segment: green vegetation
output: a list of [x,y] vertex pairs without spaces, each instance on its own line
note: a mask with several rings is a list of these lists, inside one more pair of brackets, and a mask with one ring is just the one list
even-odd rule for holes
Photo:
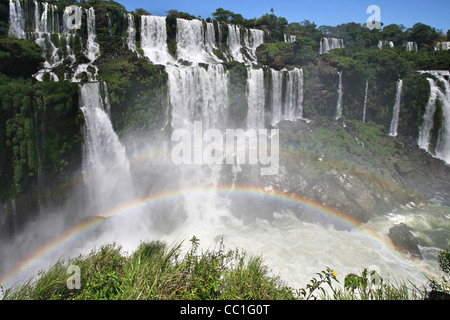
[[[294,289],[288,286],[266,266],[261,258],[248,256],[243,250],[226,250],[221,241],[215,249],[199,252],[199,239],[194,236],[191,240],[191,248],[184,254],[181,244],[170,247],[161,241],[144,242],[132,253],[127,255],[123,253],[121,247],[113,243],[105,245],[87,255],[77,257],[66,262],[59,260],[46,271],[42,271],[35,279],[31,279],[21,286],[12,288],[5,291],[4,299],[9,300],[133,300],[175,300],[179,299],[198,300],[310,300],[314,299],[353,300],[403,300],[424,299],[428,298],[428,289],[419,289],[413,285],[409,287],[405,284],[395,284],[385,280],[374,271],[364,269],[360,275],[350,274],[346,276],[343,286],[340,285],[335,271],[328,268],[317,274],[304,288]],[[74,284],[73,273],[68,272],[68,267],[73,265],[80,268],[80,287],[76,289],[69,289],[68,283]],[[442,253],[442,270],[449,274],[449,257],[448,250]]]
[[134,53],[128,53],[114,59],[108,57],[100,59],[98,63],[101,65],[100,72],[101,78],[107,83],[111,109],[111,118],[116,130],[121,136],[131,132],[137,133],[143,130],[149,132],[161,129],[167,120],[166,115],[168,102],[167,101],[167,74],[162,66],[150,64],[147,60],[138,58]]

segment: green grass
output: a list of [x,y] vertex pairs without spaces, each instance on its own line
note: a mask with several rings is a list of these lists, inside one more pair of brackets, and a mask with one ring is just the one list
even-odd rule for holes
[[[222,241],[212,250],[199,252],[199,240],[193,236],[190,249],[183,253],[182,243],[171,247],[160,241],[144,242],[130,255],[123,254],[121,247],[113,243],[92,250],[90,254],[78,257],[65,262],[61,260],[52,265],[48,270],[40,272],[37,277],[29,280],[20,286],[5,290],[4,300],[178,300],[301,300],[322,299],[345,300],[413,300],[426,298],[427,291],[402,284],[393,284],[384,280],[373,271],[365,269],[360,275],[352,274],[346,276],[343,288],[338,282],[335,271],[329,268],[317,274],[305,288],[297,289],[291,288],[270,270],[259,257],[249,257],[243,250],[225,250]],[[79,289],[68,289],[73,282],[75,274],[68,272],[69,266],[77,266],[79,271]]]

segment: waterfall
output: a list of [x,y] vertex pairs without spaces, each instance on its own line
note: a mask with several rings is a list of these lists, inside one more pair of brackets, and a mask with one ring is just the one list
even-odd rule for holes
[[135,20],[133,14],[129,13],[126,14],[128,24],[127,31],[127,45],[128,49],[134,52],[138,51],[137,50],[136,41],[136,37]]
[[25,21],[21,5],[20,4],[19,0],[9,0],[9,15],[10,19],[9,24],[9,36],[24,39],[26,38],[25,31]]
[[[51,81],[59,81],[58,76],[53,72],[55,68],[62,64],[68,59],[69,65],[73,66],[76,61],[75,53],[74,51],[77,25],[73,23],[74,16],[81,18],[82,8],[77,6],[65,7],[61,20],[56,5],[47,2],[29,1],[32,5],[33,10],[28,9],[24,10],[21,6],[19,0],[10,0],[10,30],[9,35],[14,37],[32,40],[41,47],[45,61],[43,65],[43,69],[38,71],[34,76],[39,82],[43,80],[44,75],[49,75]],[[95,20],[95,13],[94,8],[85,9],[87,20],[87,39],[84,54],[91,62],[78,65],[72,77],[67,71],[64,76],[64,80],[79,81],[79,77],[84,71],[87,75],[89,80],[95,80],[97,76],[97,69],[93,62],[100,56],[100,50],[99,45],[96,41]]]
[[393,110],[393,116],[391,122],[389,135],[393,137],[397,136],[398,132],[397,133],[398,127],[399,116],[400,110],[401,96],[403,83],[402,79],[398,79],[396,87],[396,91],[395,102]]
[[427,79],[430,85],[430,96],[426,106],[424,115],[423,115],[421,128],[419,133],[418,144],[419,147],[429,152],[429,147],[431,135],[431,131],[433,127],[433,117],[436,110],[436,100],[440,91],[440,89],[437,85],[434,79],[428,78]]
[[411,52],[414,51],[418,51],[418,47],[416,42],[407,42],[406,45],[406,50]]
[[245,60],[249,65],[257,60],[256,54],[256,50],[258,46],[264,42],[264,31],[257,29],[245,29],[244,44],[245,47],[250,56],[250,61],[247,57]]
[[[215,40],[214,33],[211,29],[212,23],[209,28],[209,32],[206,33],[206,39],[202,21],[197,19],[189,20],[177,18],[177,33],[176,37],[177,43],[177,57],[180,59],[196,63],[205,63],[218,62],[218,58],[212,53],[211,55]],[[205,41],[211,50],[211,54],[207,52],[205,46]]]
[[86,9],[87,19],[87,42],[85,56],[92,62],[96,60],[100,54],[100,49],[98,44],[96,41],[96,29],[95,16],[95,12],[94,8],[90,7],[92,8]]
[[364,101],[363,108],[363,117],[362,122],[365,123],[366,121],[366,113],[367,105],[368,89],[368,80],[366,80],[365,89]]
[[296,68],[287,72],[286,70],[278,71],[271,68],[271,91],[270,100],[272,115],[271,125],[276,125],[279,121],[286,120],[294,120],[298,118],[303,118],[303,69],[298,69]]
[[172,128],[176,129],[181,128],[191,129],[195,120],[202,121],[203,129],[212,128],[216,128],[225,125],[226,113],[228,106],[228,88],[229,78],[228,73],[221,64],[210,64],[207,69],[200,67],[183,67],[167,66],[166,71],[168,72],[169,94],[172,117]]
[[436,157],[445,161],[445,162],[450,164],[450,83],[448,79],[441,76],[440,78],[444,85],[444,91],[440,91],[439,94],[442,102],[443,122],[443,126],[440,131],[439,134],[436,147]]
[[287,73],[287,82],[285,94],[285,111],[284,116],[285,120],[293,120],[298,117],[303,118],[303,70],[297,68],[292,70]]
[[338,88],[337,93],[338,91],[338,96],[336,108],[336,120],[340,118],[342,115],[342,107],[343,109],[342,102],[343,96],[342,79],[342,75],[343,71],[339,71],[338,73],[339,77]]
[[450,73],[447,71],[419,71],[422,73],[429,73],[436,77],[437,81],[428,77],[427,79],[430,85],[430,96],[426,106],[422,124],[419,135],[418,142],[418,146],[428,151],[431,138],[431,132],[434,123],[433,119],[436,111],[436,104],[438,99],[442,104],[442,112],[443,120],[442,127],[438,128],[438,135],[435,150],[435,156],[440,159],[450,164],[450,79],[449,81]]
[[319,54],[324,54],[328,52],[330,50],[338,48],[344,48],[344,41],[343,39],[335,38],[330,38],[322,37],[320,43],[320,49]]
[[240,29],[238,26],[229,24],[228,27],[228,32],[227,43],[231,53],[233,59],[240,62],[244,62],[244,60],[241,51],[240,52],[242,45],[241,47]]
[[263,69],[258,69],[248,68],[247,91],[248,112],[247,113],[247,128],[258,129],[265,127],[264,115],[265,101],[265,97],[264,74]]
[[[80,74],[86,73],[89,81],[96,81],[97,79],[98,68],[93,64],[100,55],[100,49],[99,45],[96,41],[96,32],[95,11],[93,7],[89,8],[90,9],[85,9],[87,18],[87,37],[86,48],[84,54],[89,60],[90,62],[78,65],[77,69],[73,77],[72,81],[79,81]],[[93,73],[89,70],[93,69]]]
[[173,58],[169,52],[167,42],[166,17],[160,16],[150,16],[142,15],[141,18],[141,47],[144,52],[144,54],[149,60],[155,64],[167,64],[175,62]]
[[220,49],[224,49],[222,47],[223,37],[222,26],[220,22],[219,21],[215,22],[217,23],[218,35],[218,43],[220,47]]
[[380,40],[378,43],[378,48],[381,49],[386,46],[389,46],[390,48],[394,48],[394,44],[393,41],[384,40]]
[[83,154],[82,171],[86,192],[89,198],[89,214],[92,216],[104,213],[120,204],[133,198],[134,194],[128,161],[125,150],[114,130],[105,109],[105,104],[101,94],[100,82],[92,82],[80,85],[80,106],[85,118],[85,141],[83,147]]
[[296,41],[296,35],[284,34],[284,41],[290,43],[292,43]]
[[435,50],[437,51],[438,50],[450,50],[450,41],[445,41],[447,42],[437,42],[435,46]]
[[283,90],[282,92],[283,86],[283,73],[277,70],[271,69],[272,90],[271,94],[272,114],[272,125],[276,125],[280,121],[282,120],[282,106]]
[[205,47],[209,53],[209,54],[214,55],[213,49],[216,49],[216,42],[215,33],[214,24],[210,22],[207,22],[206,24],[205,39]]

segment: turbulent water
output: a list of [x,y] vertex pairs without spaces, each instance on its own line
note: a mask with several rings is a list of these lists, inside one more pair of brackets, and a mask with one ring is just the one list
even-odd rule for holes
[[[411,204],[386,215],[378,216],[367,223],[374,231],[369,233],[347,223],[346,228],[336,229],[330,224],[301,220],[293,206],[270,192],[272,185],[264,191],[245,192],[236,187],[236,182],[245,178],[239,162],[230,165],[174,165],[170,160],[169,141],[153,141],[131,136],[120,139],[114,130],[109,114],[107,86],[92,74],[91,82],[80,85],[80,106],[85,118],[82,173],[82,190],[68,201],[80,205],[80,212],[75,213],[66,208],[48,210],[45,215],[32,222],[3,251],[8,258],[0,263],[2,269],[20,271],[16,266],[22,261],[31,261],[20,273],[14,273],[8,280],[16,281],[55,261],[59,257],[75,256],[88,251],[102,243],[116,241],[130,252],[143,240],[164,240],[170,244],[190,239],[194,235],[199,238],[203,249],[213,248],[221,238],[227,248],[242,248],[252,255],[262,256],[273,271],[295,288],[304,287],[309,280],[326,267],[335,269],[340,280],[348,273],[359,273],[366,267],[375,270],[389,280],[423,283],[427,281],[422,272],[437,270],[436,256],[438,247],[445,247],[450,229],[450,211],[437,203],[432,205]],[[142,16],[140,45],[145,57],[155,64],[164,64],[168,75],[170,122],[172,129],[186,129],[188,133],[193,133],[195,121],[201,121],[203,128],[226,128],[229,105],[228,98],[229,74],[213,50],[225,47],[225,58],[245,63],[247,68],[247,114],[243,115],[246,129],[262,129],[268,124],[275,126],[282,120],[293,121],[303,117],[303,102],[304,82],[302,69],[265,71],[255,66],[255,50],[264,40],[264,31],[228,25],[228,39],[223,43],[220,27],[217,40],[213,24],[195,20],[177,19],[177,57],[170,55],[167,43],[166,17]],[[426,149],[436,97],[443,99],[445,123],[436,151],[443,159],[449,159],[450,119],[448,80],[443,79],[445,92],[430,79],[432,95],[428,104],[419,144]],[[413,261],[402,256],[381,240],[396,222],[404,222],[414,228],[415,236],[420,240],[424,261]],[[35,33],[37,42],[45,36],[49,24],[54,26],[53,31],[70,38],[70,32],[51,22],[52,5],[35,5]],[[88,9],[87,13],[87,42],[84,53],[90,62],[80,68],[94,67],[100,51],[95,34],[95,11]],[[18,0],[10,0],[10,34],[20,38],[25,38],[24,16]],[[109,217],[105,222],[68,238],[59,238],[69,227],[96,217]],[[127,15],[126,46],[133,51],[137,50],[135,23],[132,16]],[[67,52],[61,58],[46,41],[47,62],[50,66],[74,56],[68,40]],[[398,81],[391,134],[396,135],[402,83]],[[322,38],[320,53],[344,46],[342,39]],[[342,116],[342,70],[339,75],[336,117]],[[269,216],[258,213],[255,204],[277,207]],[[12,199],[1,210],[14,217],[15,203]],[[54,242],[56,237],[56,242],[46,254],[36,254],[44,245]],[[242,205],[239,216],[232,209],[236,197]],[[232,185],[221,186],[227,172],[232,178]],[[314,211],[305,207],[303,213],[314,215]],[[363,104],[366,110],[368,81]],[[332,213],[322,213],[326,219],[332,219]],[[286,41],[296,41],[290,36]]]

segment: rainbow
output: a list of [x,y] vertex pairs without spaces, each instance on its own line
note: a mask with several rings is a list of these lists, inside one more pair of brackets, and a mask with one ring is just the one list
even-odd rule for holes
[[[39,249],[0,278],[0,285],[6,286],[8,284],[12,283],[22,275],[41,259],[67,244],[81,238],[89,232],[109,219],[118,216],[124,216],[130,213],[150,205],[154,205],[163,200],[174,199],[178,197],[185,197],[215,193],[226,196],[231,194],[235,195],[256,197],[255,196],[265,197],[270,200],[285,201],[290,204],[299,205],[306,210],[311,210],[316,213],[344,224],[352,229],[355,228],[367,234],[378,241],[404,259],[409,259],[395,249],[392,243],[387,236],[383,235],[351,216],[347,214],[321,204],[305,197],[299,195],[286,193],[278,190],[266,190],[260,187],[248,186],[243,187],[219,186],[220,187],[196,188],[192,188],[165,192],[151,195],[147,197],[126,203],[100,215],[103,218],[95,218],[84,222],[72,228]],[[417,269],[423,269],[420,265]]]

